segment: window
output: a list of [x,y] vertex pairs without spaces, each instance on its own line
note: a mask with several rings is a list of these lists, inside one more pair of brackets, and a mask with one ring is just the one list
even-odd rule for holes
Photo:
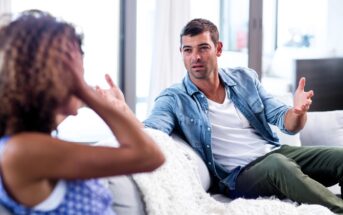
[[263,58],[263,83],[267,86],[269,91],[279,93],[293,92],[295,88],[295,77],[294,64],[296,59],[338,57],[343,55],[343,46],[340,45],[340,39],[343,34],[343,31],[338,27],[343,17],[342,9],[343,7],[343,2],[334,0],[319,0],[315,1],[307,0],[289,0],[285,1],[271,0],[264,0],[263,17]]
[[100,4],[93,1],[86,1],[76,0],[72,1],[66,0],[53,1],[39,0],[12,0],[12,10],[14,14],[29,9],[37,9],[46,11],[57,17],[61,18],[75,25],[84,35],[84,46],[83,48],[85,53],[84,57],[85,77],[86,81],[91,85],[107,86],[104,78],[104,74],[109,73],[116,83],[118,83],[118,65],[119,47],[118,43],[119,39],[119,0],[102,0]]
[[225,67],[248,66],[248,46],[249,14],[249,0],[220,0],[220,24],[218,25],[220,34],[220,38],[223,43],[223,52],[222,56],[218,59],[220,67]]
[[137,1],[137,55],[136,62],[137,60],[136,73],[136,81],[137,79],[136,88],[136,114],[139,119],[143,121],[146,117],[147,111],[147,100],[149,93],[149,89],[150,84],[152,62],[153,63],[152,57],[153,47],[152,43],[154,28],[154,17],[156,8],[156,0],[145,0],[143,1]]

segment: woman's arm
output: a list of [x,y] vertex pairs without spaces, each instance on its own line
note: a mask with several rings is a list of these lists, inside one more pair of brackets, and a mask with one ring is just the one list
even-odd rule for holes
[[13,136],[10,141],[11,143],[6,151],[6,161],[15,171],[19,175],[33,179],[52,178],[58,179],[63,178],[73,179],[101,177],[139,172],[150,171],[160,166],[164,161],[164,156],[156,144],[143,130],[141,124],[127,106],[123,98],[121,91],[113,84],[107,75],[107,79],[114,94],[111,96],[105,96],[104,91],[98,90],[98,93],[86,84],[83,77],[82,56],[76,48],[70,55],[62,59],[65,65],[66,69],[72,72],[74,80],[73,96],[75,96],[96,112],[107,124],[117,139],[120,145],[119,148],[101,147],[94,147],[62,141],[43,134],[35,133],[24,133]]

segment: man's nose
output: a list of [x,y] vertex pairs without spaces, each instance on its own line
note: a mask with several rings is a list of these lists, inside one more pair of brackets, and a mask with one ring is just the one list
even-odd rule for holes
[[196,62],[200,60],[201,58],[200,53],[198,51],[194,51],[192,54],[192,60]]

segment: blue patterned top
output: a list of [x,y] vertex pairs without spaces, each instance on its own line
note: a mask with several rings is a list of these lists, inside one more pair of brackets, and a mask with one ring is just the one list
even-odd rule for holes
[[[35,209],[27,207],[17,202],[8,195],[4,186],[1,174],[0,181],[0,203],[8,209],[13,213],[17,215],[115,215],[111,207],[112,201],[112,197],[110,191],[101,185],[100,181],[95,179],[85,180],[79,180],[65,181],[67,190],[64,197],[62,202],[54,209],[49,211],[42,211]],[[5,143],[10,138],[4,137],[0,139],[0,155]]]

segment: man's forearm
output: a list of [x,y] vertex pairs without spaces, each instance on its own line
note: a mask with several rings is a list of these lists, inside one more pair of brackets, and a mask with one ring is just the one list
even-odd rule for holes
[[298,114],[294,112],[294,108],[292,108],[287,111],[285,119],[285,126],[288,131],[293,132],[299,132],[305,125],[307,120],[307,116],[306,112],[303,114]]

